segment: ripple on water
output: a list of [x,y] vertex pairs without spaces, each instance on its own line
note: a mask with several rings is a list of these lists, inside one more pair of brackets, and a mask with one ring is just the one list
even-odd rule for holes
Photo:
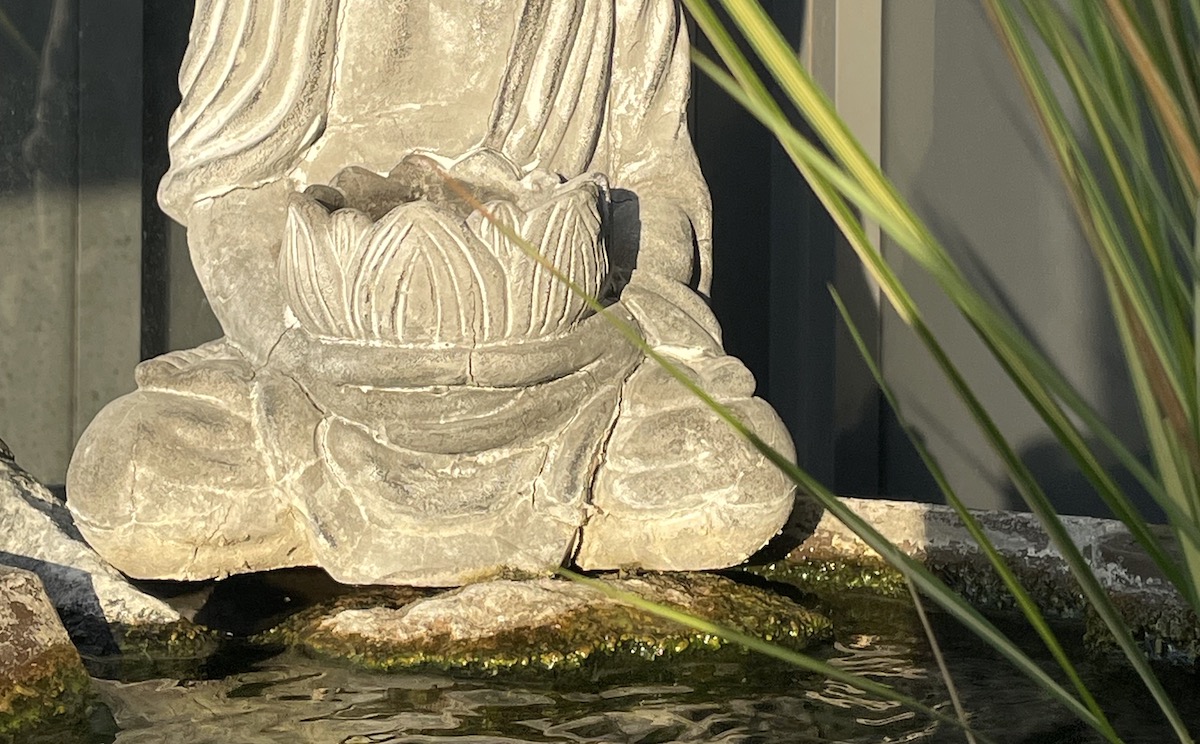
[[[461,743],[624,742],[647,744],[714,742],[745,744],[899,744],[903,742],[963,742],[962,733],[846,685],[752,655],[739,659],[616,660],[583,672],[486,678],[450,673],[373,673],[285,654],[223,679],[194,681],[157,680],[129,683],[97,680],[96,686],[119,730],[114,737],[90,738],[124,744],[305,744],[391,744],[452,741]],[[1002,744],[1060,744],[1100,740],[1047,700],[1047,696],[946,618],[935,617],[935,626],[972,724]],[[842,669],[898,688],[929,706],[950,714],[947,692],[920,635],[909,627],[882,635],[844,631],[820,655]],[[1157,724],[1129,673],[1094,663],[1083,672],[1113,705],[1114,723],[1137,744],[1172,740],[1167,730]],[[1185,675],[1168,689],[1189,689],[1196,679]],[[1199,700],[1185,715],[1200,721]]]

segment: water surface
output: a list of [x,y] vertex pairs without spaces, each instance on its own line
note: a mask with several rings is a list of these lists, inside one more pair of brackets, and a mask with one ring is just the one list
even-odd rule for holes
[[[856,689],[757,656],[693,657],[671,660],[608,659],[583,672],[532,672],[494,677],[437,671],[378,674],[287,652],[214,679],[121,681],[97,680],[95,686],[102,703],[94,717],[89,741],[125,744],[192,743],[279,743],[398,744],[402,742],[628,742],[642,744],[677,742],[889,744],[903,742],[962,742],[962,733]],[[1062,744],[1101,741],[951,620],[935,616],[935,626],[974,727],[1004,744]],[[873,600],[840,618],[839,639],[817,653],[844,669],[896,687],[932,707],[950,713],[948,697],[921,630],[903,604]],[[1083,670],[1109,705],[1114,722],[1130,742],[1153,744],[1173,740],[1132,676],[1118,665],[1094,659]],[[1173,671],[1167,682],[1185,701],[1185,715],[1200,722],[1200,701],[1193,675]]]

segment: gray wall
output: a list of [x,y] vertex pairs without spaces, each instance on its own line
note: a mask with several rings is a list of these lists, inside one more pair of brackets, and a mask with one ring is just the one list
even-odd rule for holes
[[[980,5],[959,0],[908,0],[885,3],[883,46],[883,163],[886,171],[971,277],[1007,310],[1111,424],[1136,442],[1137,421],[1099,275],[1079,232],[1059,173],[1013,71]],[[1001,467],[923,350],[894,314],[882,317],[882,365],[887,378],[900,394],[904,410],[971,505],[983,508],[1022,508]],[[889,241],[884,245],[933,326],[1022,455],[1043,481],[1059,508],[1067,513],[1104,514],[1103,506],[1075,473],[1034,415],[944,297]],[[937,493],[894,419],[889,416],[882,429],[885,491],[890,496],[929,500]]]
[[0,230],[0,433],[32,473],[52,483],[61,482],[74,441],[103,404],[134,386],[129,372],[139,358],[141,227],[141,5],[136,0],[84,3],[73,0],[10,0],[0,5],[12,29],[0,37]]

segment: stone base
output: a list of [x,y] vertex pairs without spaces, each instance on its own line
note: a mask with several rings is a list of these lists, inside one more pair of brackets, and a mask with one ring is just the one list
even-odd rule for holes
[[[284,642],[323,656],[340,658],[383,671],[414,667],[459,668],[492,671],[522,668],[571,669],[610,655],[656,658],[665,654],[714,651],[729,644],[712,634],[697,631],[630,607],[589,586],[560,578],[519,581],[502,580],[476,584],[426,598],[407,588],[349,595],[301,613],[262,637],[266,642]],[[632,578],[607,577],[604,582],[615,589],[671,606],[729,628],[798,649],[829,637],[833,627],[825,617],[772,593],[709,574],[649,574]]]
[[[1193,667],[1200,658],[1200,620],[1118,520],[1063,515],[1063,524],[1150,657]],[[1016,611],[1015,602],[953,509],[947,506],[881,499],[844,498],[844,503],[907,554],[917,559],[979,609],[986,611]],[[909,595],[901,575],[834,517],[826,513],[814,527],[783,538],[795,547],[785,559],[752,571],[816,594],[839,594],[855,589],[905,598]],[[1034,515],[1022,512],[994,510],[974,512],[985,532],[1042,610],[1051,617],[1086,621],[1088,644],[1107,648],[1112,638],[1089,609],[1067,566]],[[1181,559],[1177,542],[1168,526],[1153,526],[1156,536],[1169,554]]]

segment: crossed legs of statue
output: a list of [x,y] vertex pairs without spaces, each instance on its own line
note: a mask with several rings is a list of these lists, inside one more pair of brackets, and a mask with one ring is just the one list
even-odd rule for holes
[[[492,511],[466,506],[456,515],[435,514],[427,524],[415,520],[400,543],[394,533],[372,532],[372,520],[393,521],[410,515],[390,512],[391,500],[419,490],[422,477],[470,477],[471,468],[488,454],[442,455],[443,465],[434,466],[425,452],[418,464],[378,434],[318,408],[296,381],[269,368],[254,368],[226,343],[219,341],[143,363],[137,373],[139,390],[107,406],[82,437],[69,473],[69,502],[83,534],[112,564],[138,577],[198,579],[238,572],[301,565],[324,565],[339,580],[354,582],[453,584],[487,576],[487,569],[446,566],[458,553],[492,540],[494,567],[547,567],[572,556],[583,568],[695,569],[717,567],[708,556],[721,555],[725,566],[750,555],[787,518],[789,483],[729,427],[651,360],[642,361],[624,383],[614,412],[614,398],[587,398],[601,435],[563,436],[557,428],[549,436],[581,441],[556,461],[533,458],[527,469],[516,455],[504,472],[514,481],[509,493],[489,492],[479,496],[509,500],[523,529],[499,528]],[[752,396],[754,381],[739,361],[726,355],[680,361],[694,378],[772,444],[787,451],[787,436],[770,406]],[[372,540],[384,540],[398,563],[364,568],[337,565],[346,535],[364,542],[350,547],[357,556],[378,551]],[[522,490],[530,480],[547,480],[552,490],[571,491],[569,471],[582,469],[581,498],[557,504]],[[331,536],[323,526],[353,510],[364,512],[360,523]],[[742,524],[768,525],[762,538],[748,542]]]
[[[592,488],[593,513],[584,529],[577,564],[589,570],[633,565],[654,570],[690,570],[727,567],[748,558],[783,523],[791,511],[791,500],[779,496],[791,492],[790,481],[729,426],[657,363],[647,359],[625,383],[620,410]],[[738,359],[728,356],[672,361],[771,446],[792,457],[791,442],[776,414],[764,400],[753,397],[754,379]],[[767,526],[761,541],[747,541],[747,526],[752,533],[755,526]],[[719,566],[711,562],[714,555],[724,556]]]
[[[192,350],[168,354],[140,364],[135,375],[140,389],[109,404],[92,422],[77,445],[68,475],[69,506],[82,533],[111,564],[139,578],[197,579],[269,567],[308,565],[313,559],[285,483],[263,443],[253,369],[227,344],[218,340]],[[212,525],[210,533],[197,535],[196,524]]]

